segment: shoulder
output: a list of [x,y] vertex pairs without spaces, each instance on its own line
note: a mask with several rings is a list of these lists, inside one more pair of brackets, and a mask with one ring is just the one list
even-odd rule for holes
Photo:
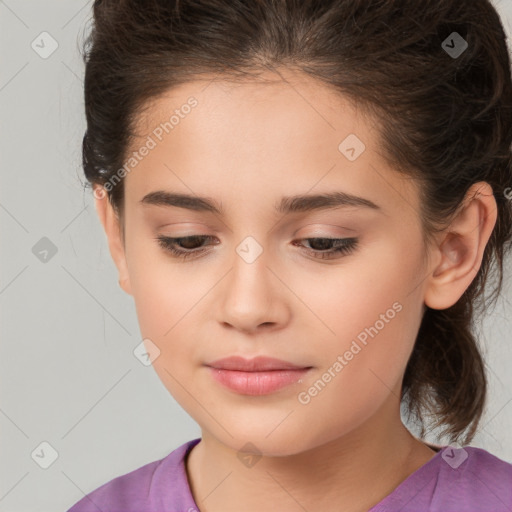
[[462,448],[432,445],[438,450],[435,456],[408,477],[390,494],[369,511],[374,512],[446,512],[512,512],[512,464],[503,460],[481,448],[466,446]]
[[481,448],[469,446],[461,448],[455,448],[447,445],[442,451],[442,458],[446,463],[443,467],[448,471],[462,479],[471,479],[473,474],[480,476],[485,475],[494,479],[498,482],[512,484],[512,464]]
[[481,448],[468,446],[461,448],[446,446],[442,451],[438,485],[446,489],[446,495],[451,503],[466,506],[471,505],[471,510],[477,511],[482,510],[508,511],[512,510],[512,464],[502,459]]
[[173,493],[178,501],[188,494],[188,484],[183,464],[184,455],[200,440],[196,439],[183,444],[163,458],[144,465],[134,470],[119,476],[107,482],[86,495],[71,507],[67,512],[98,512],[98,508],[103,512],[134,512],[160,510],[166,501],[170,503],[174,498]]
[[68,510],[68,512],[91,512],[101,510],[107,512],[129,512],[146,505],[148,501],[153,477],[158,467],[164,462],[166,458],[146,464],[132,471],[117,477],[109,481],[87,494]]

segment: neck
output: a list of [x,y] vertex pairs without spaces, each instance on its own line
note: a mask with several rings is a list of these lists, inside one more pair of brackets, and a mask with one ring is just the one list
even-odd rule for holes
[[190,452],[186,461],[187,474],[194,499],[202,512],[257,511],[272,509],[292,512],[308,510],[339,511],[341,503],[345,512],[365,512],[392,492],[402,481],[433,457],[437,453],[411,435],[398,416],[398,420],[387,421],[381,416],[378,422],[370,420],[348,434],[295,454],[283,456],[262,456],[252,467],[244,466],[238,457],[238,452],[220,441],[208,432],[203,431],[202,439]]

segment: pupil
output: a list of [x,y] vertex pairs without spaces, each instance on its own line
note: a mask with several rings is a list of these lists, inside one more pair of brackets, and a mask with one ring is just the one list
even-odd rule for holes
[[[311,239],[310,244],[311,248],[318,250],[324,250],[329,248],[329,243],[330,245],[331,241],[327,239],[318,238],[315,238]],[[320,247],[314,247],[315,244],[320,245]]]
[[[198,241],[199,239],[199,237],[195,236],[193,237],[187,237],[182,239],[180,243],[183,248],[188,249],[193,249],[194,247],[194,243]],[[193,246],[191,247],[190,248],[190,243]]]

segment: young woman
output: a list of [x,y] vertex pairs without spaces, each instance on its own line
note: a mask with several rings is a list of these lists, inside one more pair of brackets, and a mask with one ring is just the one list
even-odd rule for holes
[[[86,44],[84,168],[119,276],[120,287],[134,297],[145,353],[166,388],[201,427],[201,438],[191,440],[164,457],[105,483],[75,504],[69,512],[103,511],[258,512],[512,511],[512,465],[481,448],[468,446],[478,430],[486,399],[486,375],[474,328],[476,313],[490,305],[484,292],[494,265],[499,274],[491,300],[500,295],[504,257],[512,239],[512,90],[510,61],[503,26],[490,1],[243,0],[95,0],[93,29]],[[425,442],[425,434],[436,431],[451,444]]]

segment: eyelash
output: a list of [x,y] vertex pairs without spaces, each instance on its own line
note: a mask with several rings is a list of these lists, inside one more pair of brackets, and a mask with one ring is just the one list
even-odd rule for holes
[[[318,259],[334,259],[330,257],[339,253],[341,256],[350,254],[356,249],[358,242],[358,238],[348,238],[342,239],[322,237],[301,238],[306,241],[317,240],[328,241],[341,244],[337,247],[326,251],[322,251],[306,248],[306,253]],[[194,235],[190,236],[180,237],[172,238],[174,237],[158,236],[156,239],[161,247],[166,251],[170,253],[175,257],[185,259],[199,255],[205,252],[207,249],[189,250],[177,249],[175,246],[176,242],[191,239],[213,239],[213,236],[203,235]]]

